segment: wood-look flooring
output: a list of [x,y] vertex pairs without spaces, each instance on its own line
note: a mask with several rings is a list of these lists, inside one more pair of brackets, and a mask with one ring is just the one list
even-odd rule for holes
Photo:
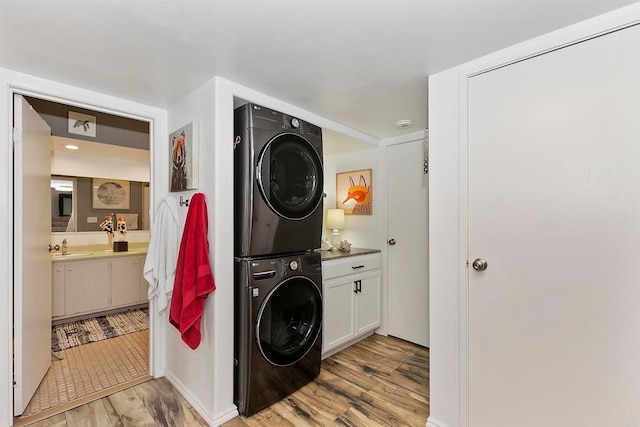
[[281,401],[250,417],[238,417],[223,425],[226,427],[285,426],[416,426],[425,427],[429,412],[429,350],[396,338],[374,335],[324,360],[321,372],[317,379]]
[[[321,373],[317,379],[281,401],[250,417],[237,417],[223,425],[227,427],[268,426],[425,426],[429,411],[429,350],[395,338],[373,335],[323,361]],[[170,384],[165,378],[150,381],[32,425],[38,427],[113,426],[153,426],[198,427],[207,425]]]

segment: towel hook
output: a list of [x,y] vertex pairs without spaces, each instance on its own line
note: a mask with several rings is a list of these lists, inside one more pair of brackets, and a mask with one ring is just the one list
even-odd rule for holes
[[179,205],[182,206],[189,206],[189,199],[183,199],[183,196],[180,196]]

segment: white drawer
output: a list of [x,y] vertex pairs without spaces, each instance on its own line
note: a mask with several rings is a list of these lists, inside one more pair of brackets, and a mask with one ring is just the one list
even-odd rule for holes
[[375,269],[380,269],[381,263],[381,258],[380,253],[373,253],[375,254],[359,255],[340,259],[328,260],[322,262],[323,279],[325,280],[350,274],[354,274]]

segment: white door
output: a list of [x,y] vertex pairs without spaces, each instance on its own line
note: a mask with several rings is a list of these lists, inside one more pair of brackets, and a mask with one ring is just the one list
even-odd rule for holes
[[469,427],[544,426],[640,426],[640,275],[638,271],[640,249],[640,26],[606,35],[471,78],[469,85],[468,254],[470,262],[482,257],[487,263],[486,271],[468,270]]
[[423,141],[421,140],[387,147],[388,187],[388,233],[387,268],[388,334],[424,346],[429,346],[428,231],[428,186],[427,175],[423,175]]
[[16,132],[14,155],[15,162],[14,177],[14,356],[14,415],[21,415],[51,364],[52,269],[48,246],[51,238],[50,147],[50,129],[46,123],[20,95],[14,95],[14,125]]

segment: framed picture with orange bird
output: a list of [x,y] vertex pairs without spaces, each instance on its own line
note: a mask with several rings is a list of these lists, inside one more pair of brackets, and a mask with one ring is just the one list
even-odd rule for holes
[[372,169],[354,170],[356,171],[341,172],[336,174],[336,204],[338,209],[343,209],[345,214],[354,215],[372,215]]

